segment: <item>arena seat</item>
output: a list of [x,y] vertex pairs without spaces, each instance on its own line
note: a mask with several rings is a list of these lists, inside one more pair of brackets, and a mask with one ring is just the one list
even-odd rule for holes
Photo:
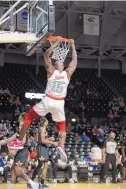
[[[66,98],[66,107],[68,108],[79,115],[81,110],[82,113],[83,111],[87,114],[92,117],[97,117],[98,115],[101,117],[105,117],[108,111],[108,103],[115,95],[115,93],[112,88],[111,88],[103,81],[102,77],[100,78],[97,77],[97,70],[95,69],[84,69],[80,68],[82,69],[77,69],[73,75],[68,89],[68,94]],[[0,76],[0,86],[3,88],[8,88],[12,94],[20,95],[24,96],[24,93],[31,90],[31,89],[35,90],[39,90],[44,93],[45,91],[46,84],[47,80],[47,76],[45,68],[41,65],[40,68],[39,72],[36,76],[35,71],[35,66],[27,65],[11,64],[5,63],[2,73]],[[115,81],[119,80],[120,82],[125,80],[125,76],[123,76],[117,71],[106,71],[106,70],[102,72],[109,75],[108,76],[109,78],[115,80],[115,78],[122,78],[124,79],[118,79]],[[42,85],[42,89],[38,88],[36,84],[29,74],[27,74],[27,70],[31,72]],[[2,100],[1,98],[0,101],[0,105],[1,107]],[[122,87],[118,88],[121,90]],[[115,77],[114,76],[115,73]]]

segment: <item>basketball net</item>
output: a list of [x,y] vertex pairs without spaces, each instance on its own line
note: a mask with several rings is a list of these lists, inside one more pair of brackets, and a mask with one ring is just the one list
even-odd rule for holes
[[[57,60],[55,61],[60,61],[64,62],[69,51],[70,47],[70,43],[68,42],[63,41],[61,42],[60,43],[53,51],[52,57],[50,58]],[[51,45],[52,45],[56,42],[54,40],[49,40]]]

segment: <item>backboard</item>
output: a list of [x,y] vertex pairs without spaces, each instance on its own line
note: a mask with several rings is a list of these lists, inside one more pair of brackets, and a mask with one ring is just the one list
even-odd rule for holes
[[44,40],[42,39],[46,36],[50,35],[55,32],[55,9],[53,5],[53,1],[51,0],[36,0],[30,8],[29,10],[28,21],[28,25],[27,32],[36,34],[36,36],[38,39],[35,43],[27,44],[26,47],[26,54],[27,56],[31,56],[39,47],[41,47]]

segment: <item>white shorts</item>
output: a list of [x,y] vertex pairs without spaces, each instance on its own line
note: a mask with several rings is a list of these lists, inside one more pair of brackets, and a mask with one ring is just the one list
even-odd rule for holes
[[67,120],[65,119],[64,106],[64,102],[65,104],[64,100],[55,100],[50,98],[46,96],[45,96],[40,103],[36,104],[33,108],[38,115],[40,116],[44,116],[48,113],[51,113],[52,115],[52,117],[53,121],[57,122],[61,122]]

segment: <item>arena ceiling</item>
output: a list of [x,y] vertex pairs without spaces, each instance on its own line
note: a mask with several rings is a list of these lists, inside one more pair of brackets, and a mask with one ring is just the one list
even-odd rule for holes
[[[54,3],[56,11],[55,16],[56,14],[56,31],[55,35],[62,36],[75,39],[77,48],[78,56],[81,58],[99,58],[97,57],[103,58],[107,58],[122,59],[126,58],[126,1],[55,1]],[[100,15],[100,36],[83,35],[83,14],[96,15]],[[4,51],[11,52],[19,53],[23,53],[24,45],[16,44],[0,44],[0,50],[4,49]]]

